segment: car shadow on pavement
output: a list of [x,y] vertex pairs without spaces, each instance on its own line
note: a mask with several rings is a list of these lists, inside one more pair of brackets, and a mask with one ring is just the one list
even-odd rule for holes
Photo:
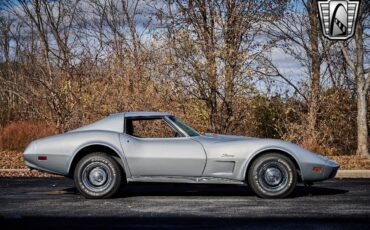
[[[119,193],[116,197],[119,198],[127,197],[144,196],[224,196],[256,196],[247,185],[219,185],[191,184],[178,184],[156,183],[134,183],[123,187]],[[339,189],[335,188],[319,187],[312,186],[308,187],[301,185],[296,187],[294,193],[289,197],[292,198],[310,196],[327,196],[334,195],[343,194],[348,192],[348,190]]]
[[313,186],[309,187],[303,186],[297,186],[294,192],[291,197],[313,196],[322,196],[344,194],[349,192],[348,190],[332,188],[322,187],[317,187]]
[[[133,183],[121,188],[116,198],[143,196],[220,196],[224,197],[231,196],[256,196],[247,185],[235,185],[191,184],[185,184],[177,183],[173,184],[169,183]],[[310,196],[326,196],[343,194],[349,192],[348,190],[334,188],[320,187],[315,186],[307,187],[302,185],[298,185],[293,193],[290,197],[291,198]],[[51,195],[64,194],[78,194],[77,188],[73,187],[65,189],[47,192]]]

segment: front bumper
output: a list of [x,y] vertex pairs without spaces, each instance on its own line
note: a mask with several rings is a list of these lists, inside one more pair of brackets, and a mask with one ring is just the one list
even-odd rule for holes
[[340,166],[339,165],[335,167],[327,167],[327,168],[326,170],[330,172],[329,175],[327,179],[330,179],[335,177]]
[[[306,182],[312,182],[321,181],[333,178],[335,177],[337,172],[340,167],[340,165],[335,162],[330,160],[326,160],[324,164],[306,164],[304,167],[303,181]],[[315,168],[321,168],[321,171],[319,172],[312,170]]]

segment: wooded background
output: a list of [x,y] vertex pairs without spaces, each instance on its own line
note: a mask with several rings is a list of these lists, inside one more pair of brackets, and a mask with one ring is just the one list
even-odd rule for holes
[[279,1],[275,0],[170,0],[65,0],[59,1],[37,0],[10,0],[0,2],[0,148],[21,150],[33,139],[54,133],[63,132],[97,120],[111,113],[127,111],[164,111],[172,113],[201,131],[262,137],[279,138],[293,142],[320,153],[330,155],[353,155],[369,157],[369,126],[370,1],[361,1],[354,37],[346,41],[331,41],[323,37],[319,20],[316,0]]

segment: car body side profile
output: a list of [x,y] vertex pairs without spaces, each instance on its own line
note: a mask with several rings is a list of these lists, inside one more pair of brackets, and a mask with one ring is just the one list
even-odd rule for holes
[[304,149],[295,144],[275,139],[266,139],[227,135],[210,134],[202,135],[169,113],[151,112],[125,112],[111,115],[92,124],[64,133],[36,140],[29,144],[24,153],[25,162],[29,167],[73,178],[77,188],[84,197],[91,198],[107,198],[115,195],[123,183],[140,182],[199,183],[224,184],[248,184],[257,195],[264,198],[283,198],[290,195],[298,182],[309,183],[320,181],[334,177],[339,167],[337,163],[327,158]]

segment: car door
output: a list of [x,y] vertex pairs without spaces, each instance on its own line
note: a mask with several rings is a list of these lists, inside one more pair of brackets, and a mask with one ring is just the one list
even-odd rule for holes
[[[205,167],[206,161],[206,155],[202,145],[190,137],[183,136],[171,127],[162,119],[163,125],[168,125],[167,129],[175,135],[166,135],[162,136],[157,133],[162,132],[165,127],[159,127],[158,123],[151,127],[146,127],[146,129],[157,129],[150,135],[151,130],[140,130],[145,134],[139,136],[131,130],[134,128],[130,126],[130,132],[122,134],[120,137],[122,145],[132,176],[201,176]],[[142,121],[143,119],[133,120],[131,121]],[[148,119],[145,121],[152,121],[156,119]]]

